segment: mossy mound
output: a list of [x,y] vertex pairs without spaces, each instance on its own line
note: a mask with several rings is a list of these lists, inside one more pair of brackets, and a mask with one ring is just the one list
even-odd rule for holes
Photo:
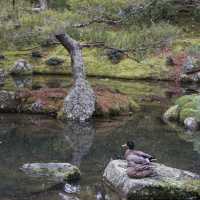
[[[169,79],[168,73],[170,68],[165,65],[165,56],[161,57],[154,56],[150,56],[144,60],[140,62],[134,61],[136,60],[130,58],[126,58],[122,59],[119,63],[113,64],[102,51],[94,49],[83,49],[83,56],[86,67],[86,71],[88,76],[106,77],[114,78],[133,79],[143,79],[164,80]],[[32,58],[32,52],[29,50],[25,51],[5,52],[7,59],[0,62],[0,67],[7,71],[9,71],[17,59],[25,59],[29,61],[33,66],[33,74],[49,74],[56,75],[54,74],[66,75],[71,74],[71,63],[70,58],[65,49],[61,46],[57,46],[55,47],[47,48],[43,48],[42,51],[44,56],[41,58]],[[48,65],[47,62],[51,58],[55,58],[65,61],[57,65]]]
[[[144,79],[159,80],[170,80],[174,79],[175,67],[177,66],[170,66],[166,64],[166,58],[170,55],[174,55],[175,62],[179,58],[178,54],[179,55],[185,52],[185,55],[192,55],[196,56],[196,52],[198,52],[199,44],[199,38],[187,36],[187,40],[185,36],[180,39],[173,40],[173,41],[168,48],[159,48],[155,53],[150,53],[138,61],[137,57],[131,56],[124,56],[118,63],[113,63],[108,57],[105,50],[101,49],[89,48],[83,48],[83,58],[85,63],[87,75],[92,76],[112,78],[129,79],[136,80],[134,79],[146,80]],[[3,52],[6,59],[0,60],[0,68],[4,69],[8,73],[16,61],[16,60],[20,59],[24,59],[28,61],[33,67],[33,74],[41,74],[45,75],[49,74],[53,75],[57,74],[62,75],[67,75],[71,74],[71,62],[70,57],[65,49],[60,45],[54,45],[49,47],[45,47],[37,46],[32,48],[20,50],[12,51],[7,51]],[[56,65],[48,65],[48,60],[53,58],[62,61],[57,63]],[[35,51],[40,52],[40,57],[34,57],[32,56]]]
[[174,106],[171,107],[165,112],[164,117],[167,120],[174,120],[183,123],[185,119],[190,117],[195,118],[195,119],[199,124],[200,122],[200,95],[186,95],[177,99]]
[[[200,121],[200,95],[186,95],[182,97],[181,97],[175,102],[175,106],[169,108],[165,114],[165,115],[169,120],[170,118],[181,122],[184,122],[185,119],[189,117],[194,117],[199,123]],[[176,114],[173,113],[177,112],[176,113]]]
[[[64,98],[67,96],[68,90],[61,88],[45,88],[37,90],[22,89],[12,93],[13,98],[9,97],[10,93],[6,91],[1,91],[0,96],[0,106],[2,112],[10,112],[10,106],[11,106],[13,112],[19,112],[37,114],[57,115],[58,111],[60,114],[60,109],[62,111]],[[104,87],[95,87],[94,89],[96,96],[96,109],[95,116],[111,116],[115,115],[128,114],[134,110],[138,109],[138,105],[126,95]],[[5,101],[5,95],[7,95],[9,100]],[[12,105],[8,105],[11,100]],[[61,114],[58,115],[61,116]]]

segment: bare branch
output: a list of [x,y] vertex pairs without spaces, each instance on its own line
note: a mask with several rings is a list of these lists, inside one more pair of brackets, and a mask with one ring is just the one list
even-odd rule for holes
[[104,23],[108,25],[114,26],[115,25],[119,25],[122,21],[123,20],[118,20],[106,19],[102,17],[97,17],[99,18],[95,18],[85,23],[83,23],[72,25],[73,28],[81,28],[86,27],[92,24],[97,23]]

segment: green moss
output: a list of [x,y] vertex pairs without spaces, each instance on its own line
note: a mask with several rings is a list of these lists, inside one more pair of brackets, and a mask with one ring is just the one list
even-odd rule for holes
[[[97,76],[118,78],[131,79],[168,79],[168,73],[169,69],[165,65],[165,57],[153,57],[153,55],[149,57],[140,63],[139,63],[132,59],[128,58],[124,59],[117,64],[112,64],[108,58],[103,55],[103,51],[101,51],[94,49],[83,49],[83,55],[87,74],[91,76]],[[15,61],[22,58],[29,61],[33,66],[33,74],[71,74],[71,62],[70,57],[67,52],[63,47],[59,45],[53,48],[46,49],[42,49],[43,54],[44,54],[43,58],[39,59],[31,59],[31,50],[27,51],[23,51],[23,53],[20,51],[9,52],[4,53],[7,58],[5,61],[1,61],[0,67],[8,71],[14,65]],[[63,64],[56,66],[49,66],[44,62],[52,57],[58,57],[64,60]]]
[[200,180],[189,180],[191,181],[186,181],[184,184],[185,189],[186,187],[186,191],[193,193],[194,193],[194,190],[200,197]]
[[180,106],[181,108],[185,106],[185,104],[189,103],[190,102],[194,99],[195,95],[186,95],[184,96],[183,96],[177,99],[175,103],[175,104]]
[[99,52],[95,50],[85,50],[83,56],[84,54],[84,60],[86,64],[86,70],[88,75],[97,76],[101,76],[118,78],[133,79],[166,79],[167,75],[166,71],[168,71],[164,65],[164,59],[156,58],[152,59],[151,57],[147,59],[140,63],[137,62],[129,58],[123,60],[117,64],[113,65],[105,56],[99,56]]
[[198,180],[190,181],[186,181],[182,183],[179,182],[181,181],[172,181],[174,182],[168,180],[168,182],[161,182],[159,185],[155,186],[145,187],[141,190],[140,191],[130,192],[128,195],[128,200],[141,199],[147,200],[150,199],[154,200],[154,199],[158,200],[157,199],[163,200],[161,199],[174,199],[178,200],[187,199],[191,197],[193,197],[196,199],[199,197],[200,193],[199,189],[200,187],[199,182]]
[[81,175],[80,170],[78,168],[74,168],[72,172],[66,173],[65,174],[64,179],[62,180],[69,182],[71,182],[79,180]]
[[197,121],[199,121],[200,123],[200,95],[186,95],[182,97],[181,97],[174,103],[180,107],[180,121],[183,122],[186,118],[191,117],[195,117]]
[[198,111],[195,110],[191,108],[184,108],[186,109],[182,109],[180,112],[180,121],[183,122],[184,122],[185,119],[189,117],[193,117],[197,115]]
[[[187,50],[191,48],[193,46],[199,45],[200,41],[200,38],[195,36],[193,37],[192,38],[189,34],[187,35],[186,35],[181,38],[174,41],[172,48],[174,53],[176,53]],[[192,36],[192,33],[191,34]]]

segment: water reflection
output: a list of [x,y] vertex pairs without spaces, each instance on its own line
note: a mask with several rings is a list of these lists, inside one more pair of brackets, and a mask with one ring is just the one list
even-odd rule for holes
[[85,123],[81,123],[70,121],[68,121],[64,126],[64,135],[67,142],[70,146],[72,149],[72,158],[70,163],[74,164],[75,165],[80,166],[81,162],[81,161],[84,157],[88,153],[93,142],[94,134],[95,136],[95,131],[94,124],[91,122]]
[[[140,112],[135,113],[133,117],[129,118],[122,117],[111,120],[99,120],[94,123],[83,124],[79,124],[72,122],[63,123],[54,119],[43,116],[38,116],[7,114],[0,114],[0,186],[0,199],[6,198],[10,200],[28,200],[32,199],[43,200],[47,199],[52,200],[60,199],[59,193],[63,192],[63,188],[52,188],[48,191],[48,184],[44,185],[42,180],[31,179],[18,170],[21,165],[28,162],[69,162],[79,166],[82,172],[80,200],[94,200],[99,193],[107,195],[102,186],[102,174],[105,167],[111,158],[115,158],[122,157],[123,153],[120,145],[132,138],[135,142],[137,148],[145,151],[156,156],[158,161],[167,165],[200,173],[200,154],[194,148],[199,147],[197,142],[193,147],[193,140],[185,140],[185,138],[180,136],[180,132],[162,123],[160,117],[165,109],[159,106],[152,107],[148,106]],[[116,194],[112,194],[109,190],[108,194],[111,200],[117,200]]]
[[17,89],[24,88],[32,88],[32,76],[24,76],[18,77],[14,76],[16,77],[12,77],[13,79],[13,83],[14,81],[15,86]]

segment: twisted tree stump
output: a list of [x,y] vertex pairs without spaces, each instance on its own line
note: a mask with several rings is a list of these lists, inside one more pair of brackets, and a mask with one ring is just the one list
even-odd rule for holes
[[85,121],[92,117],[93,114],[95,110],[95,95],[93,90],[90,85],[86,79],[86,78],[83,59],[82,55],[81,46],[77,41],[71,38],[68,34],[62,34],[64,33],[60,34],[56,34],[56,37],[59,42],[66,48],[69,53],[71,57],[72,73],[73,73],[74,85],[67,96],[64,101],[64,106],[63,110],[64,114],[64,118],[80,121]]

